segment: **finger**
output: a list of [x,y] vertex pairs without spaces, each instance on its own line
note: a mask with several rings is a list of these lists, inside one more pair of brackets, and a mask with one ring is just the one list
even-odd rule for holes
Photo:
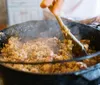
[[65,0],[56,0],[56,3],[55,1],[54,5],[52,9],[52,12],[56,15],[58,15],[60,11],[63,4],[63,1]]
[[42,0],[41,4],[40,5],[41,8],[45,8],[50,6],[50,4],[51,6],[54,0]]

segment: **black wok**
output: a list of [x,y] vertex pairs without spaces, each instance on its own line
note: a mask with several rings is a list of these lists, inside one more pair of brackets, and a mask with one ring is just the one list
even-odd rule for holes
[[[16,85],[13,83],[17,82],[20,85],[31,85],[31,83],[38,85],[38,80],[39,82],[44,81],[44,83],[48,84],[48,82],[54,85],[53,82],[55,82],[59,85],[59,78],[66,79],[65,83],[69,85],[72,84],[72,80],[77,80],[80,76],[83,79],[90,80],[88,81],[96,79],[99,77],[100,77],[100,65],[98,64],[89,68],[85,70],[82,70],[78,72],[69,73],[61,74],[52,74],[48,75],[38,74],[24,72],[13,69],[11,69],[0,64],[0,69],[4,76],[6,83],[5,85]],[[22,38],[23,39],[30,39],[40,37],[55,37],[55,36],[61,39],[63,39],[63,37],[61,31],[60,31],[58,23],[54,20],[54,21],[49,20],[45,21],[46,20],[42,20],[40,21],[30,21],[23,23],[12,26],[4,29],[0,31],[1,32],[5,34],[1,36],[0,37],[0,47],[2,47],[3,43],[5,43],[10,36],[18,36]],[[100,51],[100,44],[99,46],[100,40],[100,31],[94,28],[81,24],[75,22],[71,22],[66,20],[63,20],[65,24],[69,27],[71,31],[79,40],[82,39],[89,39],[91,41],[90,48],[95,47],[96,52],[97,51]],[[26,84],[21,83],[21,81],[25,83]]]

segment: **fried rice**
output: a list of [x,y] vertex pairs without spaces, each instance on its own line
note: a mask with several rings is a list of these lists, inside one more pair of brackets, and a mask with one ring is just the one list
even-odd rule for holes
[[[16,61],[33,62],[46,62],[50,61],[65,60],[72,59],[73,57],[73,55],[72,50],[74,45],[70,39],[62,41],[55,37],[51,38],[39,38],[31,40],[26,41],[22,41],[20,38],[16,37],[11,37],[8,39],[8,43],[6,44],[5,45],[1,51],[2,56],[1,59],[7,61]],[[56,73],[72,72],[77,71],[83,69],[84,69],[97,63],[100,61],[100,58],[98,57],[94,57],[96,58],[88,59],[84,60],[80,62],[72,61],[74,62],[68,62],[53,64],[36,65],[32,65],[18,64],[3,64],[5,65],[12,68],[23,71],[27,72],[38,73],[44,73],[42,74],[49,73],[49,74]],[[85,46],[88,53],[92,53],[96,51],[89,49],[89,40],[81,40],[81,41],[84,45]]]

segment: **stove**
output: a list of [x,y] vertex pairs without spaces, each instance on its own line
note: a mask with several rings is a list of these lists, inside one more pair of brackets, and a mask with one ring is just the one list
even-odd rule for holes
[[32,78],[26,77],[22,77],[16,78],[14,77],[16,76],[12,77],[12,79],[8,80],[10,79],[6,80],[6,81],[5,85],[100,85],[100,78],[97,79],[92,81],[89,81],[81,77],[74,77],[73,75],[73,79],[70,80],[70,76],[68,79],[67,76],[60,76],[56,77],[58,76],[54,77],[50,78],[51,79],[45,78],[46,79],[42,78],[39,78],[35,77],[37,78],[33,77]]

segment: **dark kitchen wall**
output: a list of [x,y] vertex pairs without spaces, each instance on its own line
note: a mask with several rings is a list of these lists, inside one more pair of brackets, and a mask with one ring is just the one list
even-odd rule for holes
[[6,1],[4,0],[0,0],[0,24],[6,24],[7,22],[7,16],[6,5]]

